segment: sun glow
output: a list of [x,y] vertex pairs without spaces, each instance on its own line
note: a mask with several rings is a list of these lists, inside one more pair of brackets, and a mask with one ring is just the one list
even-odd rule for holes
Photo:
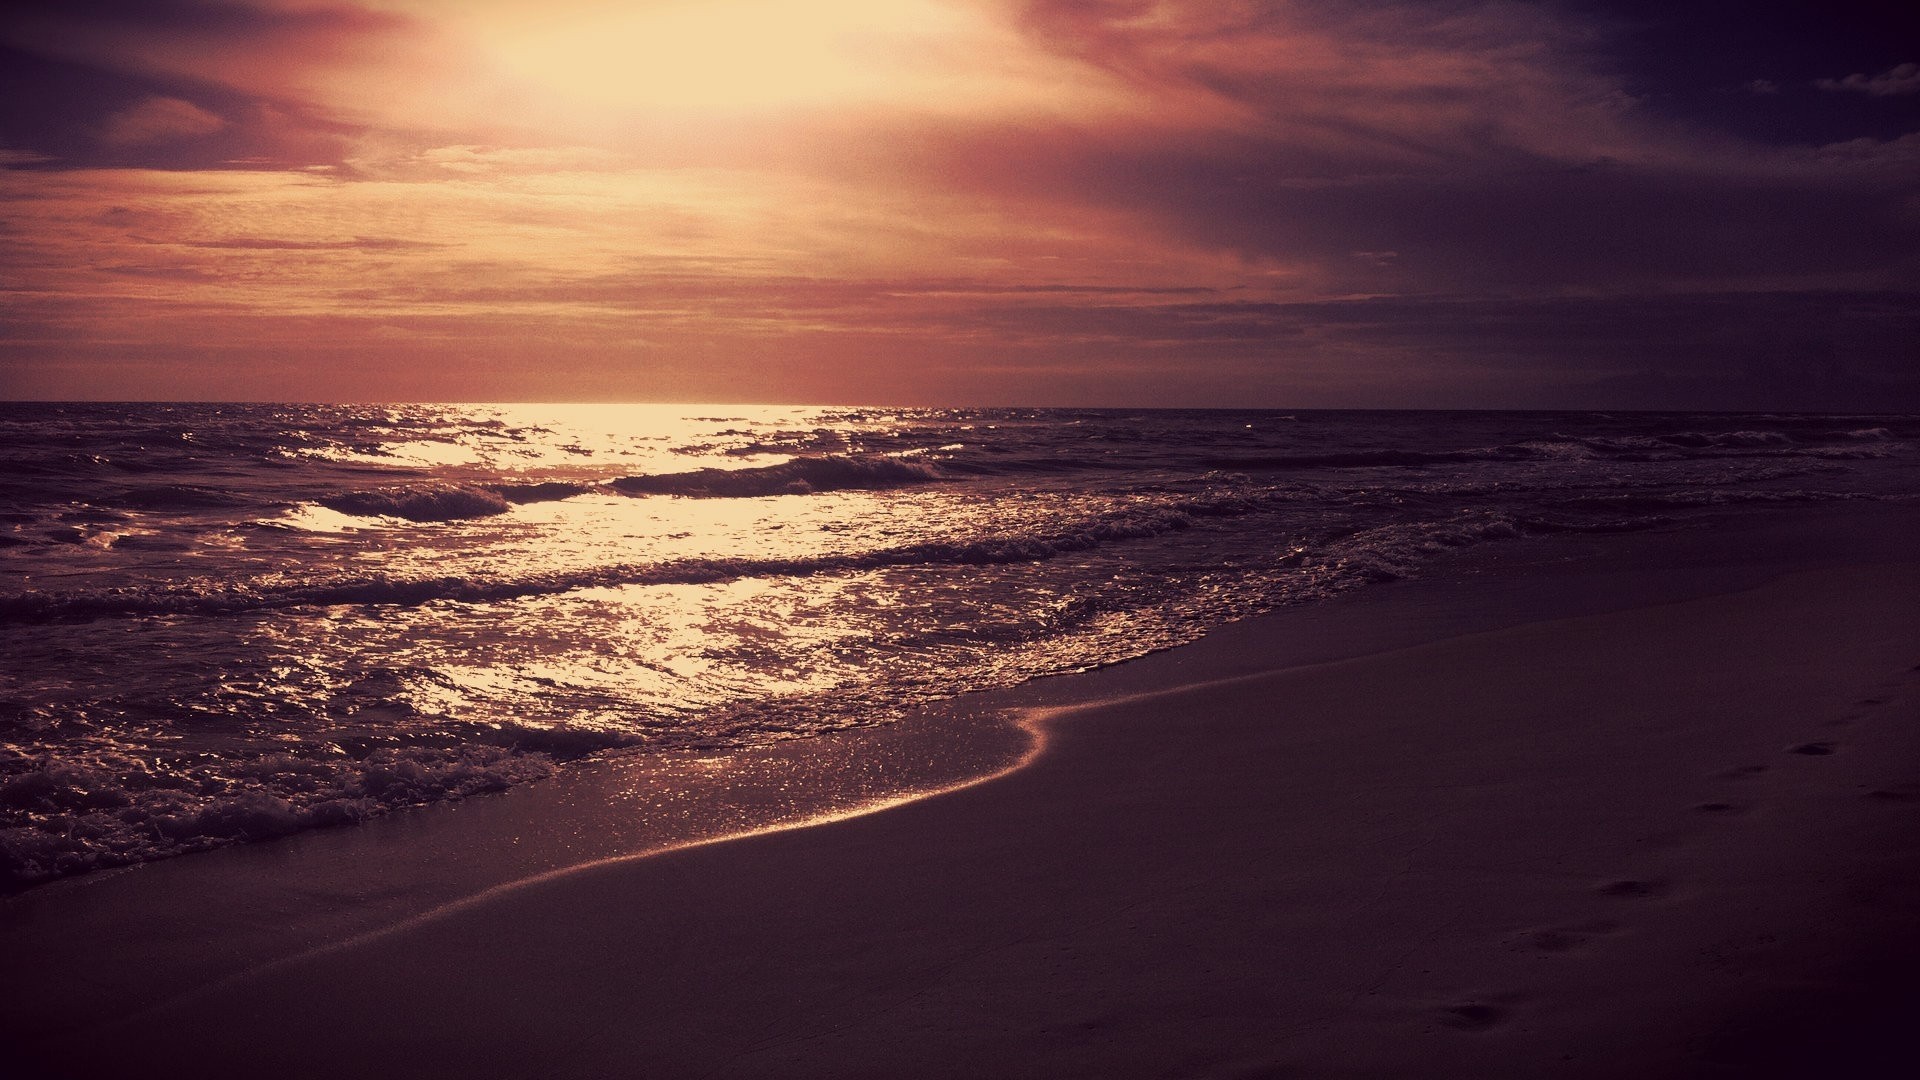
[[969,65],[996,31],[979,10],[940,0],[836,0],[798,5],[785,0],[659,0],[649,4],[601,4],[541,11],[538,23],[523,18],[490,19],[481,34],[502,67],[517,77],[583,105],[647,110],[746,111],[899,100],[936,92],[942,84],[965,79]]

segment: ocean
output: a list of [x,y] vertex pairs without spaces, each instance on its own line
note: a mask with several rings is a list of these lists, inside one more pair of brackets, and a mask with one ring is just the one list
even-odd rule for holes
[[541,779],[583,757],[693,749],[715,754],[892,721],[925,702],[1108,664],[1190,641],[1222,623],[1419,573],[1438,555],[1476,545],[1714,526],[1741,515],[1814,512],[1831,501],[1920,497],[1920,416],[847,408],[645,405],[10,404],[0,414],[0,888],[320,827]]

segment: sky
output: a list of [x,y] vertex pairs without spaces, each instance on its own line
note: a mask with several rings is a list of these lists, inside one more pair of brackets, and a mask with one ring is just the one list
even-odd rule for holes
[[14,0],[0,15],[0,398],[17,399],[732,401],[933,405],[1839,409],[1920,409],[1920,13],[1852,2],[1166,0]]

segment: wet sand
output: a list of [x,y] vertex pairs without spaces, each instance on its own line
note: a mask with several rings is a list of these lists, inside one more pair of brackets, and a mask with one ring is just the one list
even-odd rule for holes
[[[490,871],[418,892],[398,868],[385,888],[338,886],[382,833],[366,829],[226,855],[235,880],[268,881],[285,913],[223,936],[218,917],[189,940],[121,926],[135,953],[60,928],[97,888],[96,926],[188,901],[193,858],[69,890],[65,907],[10,905],[8,938],[38,947],[34,968],[70,981],[51,996],[10,989],[11,1030],[47,1076],[122,1076],[168,1067],[193,1076],[1302,1077],[1908,1075],[1915,1057],[1902,1024],[1918,1000],[1907,979],[1920,939],[1920,561],[1903,561],[1915,516],[1889,511],[1846,516],[1834,544],[1817,541],[1839,516],[1745,537],[1637,538],[1554,565],[1546,548],[1436,583],[1393,587],[1231,628],[1190,649],[951,707],[943,720],[980,719],[1003,763],[986,779],[873,813],[561,871],[438,908],[482,882],[511,881],[501,850],[550,844],[553,801],[498,799],[477,828],[471,809],[419,815],[394,865],[469,857]],[[291,896],[301,880],[339,910],[320,923]],[[613,804],[578,809],[575,831],[624,812]],[[1036,741],[1006,740],[994,717],[1016,717]],[[108,994],[71,982],[89,962]],[[132,955],[162,975],[125,975]],[[38,1020],[11,1006],[38,998]]]

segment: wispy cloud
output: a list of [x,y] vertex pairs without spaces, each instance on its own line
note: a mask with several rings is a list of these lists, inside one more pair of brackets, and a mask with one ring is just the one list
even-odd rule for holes
[[210,135],[229,126],[225,119],[190,102],[174,97],[152,96],[109,118],[102,133],[104,141],[116,146],[135,146]]
[[1876,75],[1854,73],[1839,79],[1820,79],[1816,83],[1822,90],[1860,93],[1875,97],[1886,97],[1920,93],[1920,63],[1909,63],[1898,65]]

